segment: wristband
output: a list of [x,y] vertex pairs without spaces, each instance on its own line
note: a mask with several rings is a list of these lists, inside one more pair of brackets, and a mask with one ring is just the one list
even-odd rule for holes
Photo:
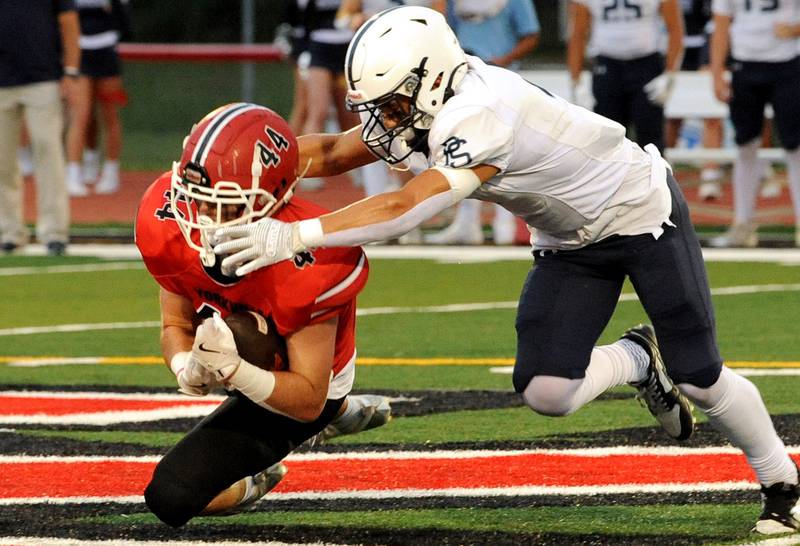
[[317,218],[316,218],[299,221],[297,225],[297,233],[300,243],[307,248],[312,247],[312,248],[322,246],[324,241],[324,233],[321,225],[321,221]]
[[72,66],[65,66],[64,65],[63,70],[64,75],[68,77],[75,78],[79,77],[81,75],[80,72],[79,68]]
[[181,371],[185,368],[188,362],[191,357],[191,352],[187,351],[183,351],[175,354],[170,361],[169,366],[174,375],[177,377]]
[[251,400],[262,407],[266,407],[265,402],[273,393],[275,385],[275,376],[272,372],[264,370],[241,359],[238,368],[227,381],[230,384]]

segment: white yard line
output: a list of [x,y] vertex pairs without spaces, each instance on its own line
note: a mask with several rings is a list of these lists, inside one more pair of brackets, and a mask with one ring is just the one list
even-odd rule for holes
[[34,267],[36,266],[22,267],[16,267],[0,268],[0,276],[20,276],[29,275],[52,274],[76,273],[110,271],[129,270],[137,270],[144,269],[143,263],[136,261],[130,261],[126,262],[118,262],[100,263],[48,266]]
[[[486,302],[425,306],[393,306],[357,309],[357,316],[365,316],[410,313],[450,313],[505,309],[516,309],[517,301],[502,301],[500,302]],[[138,321],[136,322],[87,323],[55,325],[51,326],[32,326],[0,329],[0,336],[4,336],[80,332],[100,330],[128,329],[139,328],[157,328],[161,325],[159,321]],[[712,289],[712,295],[719,296],[751,294],[777,292],[795,292],[800,291],[800,283],[793,284],[771,284],[724,287]],[[627,293],[620,296],[619,301],[624,302],[638,301],[636,294]]]
[[[368,257],[372,259],[425,259],[450,263],[466,263],[504,261],[532,261],[531,250],[528,246],[423,246],[369,245],[364,247]],[[766,247],[755,249],[703,249],[704,258],[708,261],[737,262],[759,262],[780,263],[788,265],[800,265],[800,249],[794,248],[771,249]],[[125,259],[136,260],[140,259],[140,254],[134,244],[75,244],[69,246],[67,253],[71,256],[81,256],[120,260]],[[42,245],[27,245],[24,250],[24,255],[39,256],[43,255],[47,252]]]

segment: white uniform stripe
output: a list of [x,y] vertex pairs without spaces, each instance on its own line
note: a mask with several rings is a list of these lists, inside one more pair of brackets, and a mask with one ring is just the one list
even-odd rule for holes
[[322,294],[316,298],[315,303],[319,303],[340,293],[346,289],[355,282],[356,279],[361,275],[365,261],[365,255],[362,251],[359,261],[351,273],[341,282]]
[[193,161],[202,166],[207,158],[209,152],[213,146],[214,142],[223,128],[234,118],[240,114],[250,110],[264,108],[256,105],[245,103],[238,103],[221,112],[213,119],[208,124],[201,135],[193,157]]

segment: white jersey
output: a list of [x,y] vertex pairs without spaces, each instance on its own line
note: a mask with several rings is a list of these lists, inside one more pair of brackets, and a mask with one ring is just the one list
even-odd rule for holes
[[662,0],[574,0],[585,7],[592,13],[592,32],[591,45],[593,53],[620,60],[627,60],[643,57],[660,51],[663,40],[663,22],[660,12]]
[[654,148],[648,153],[626,138],[624,126],[569,102],[529,83],[512,71],[487,65],[476,57],[468,56],[469,69],[456,93],[435,117],[428,136],[428,165],[458,168],[489,164],[501,170],[496,176],[481,185],[470,197],[497,203],[525,221],[530,227],[534,249],[568,249],[579,248],[615,234],[630,235],[649,233],[659,238],[671,212],[671,198],[666,181],[666,163]]
[[800,21],[800,0],[713,0],[712,9],[715,14],[731,17],[730,40],[732,57],[738,61],[781,62],[790,60],[798,55],[800,41],[796,38],[788,39],[780,39],[775,34],[775,26],[779,23],[795,24]]

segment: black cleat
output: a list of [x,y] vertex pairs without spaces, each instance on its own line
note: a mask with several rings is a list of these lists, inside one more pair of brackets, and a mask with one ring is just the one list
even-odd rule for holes
[[762,512],[752,532],[769,535],[795,532],[800,529],[800,485],[780,482],[767,487],[761,485]]
[[650,325],[641,324],[627,330],[622,337],[640,345],[650,357],[647,377],[643,382],[630,384],[638,390],[637,398],[642,401],[668,434],[674,439],[680,441],[688,439],[694,431],[694,418],[692,414],[693,407],[689,401],[677,388],[667,374],[657,343],[654,330]]

